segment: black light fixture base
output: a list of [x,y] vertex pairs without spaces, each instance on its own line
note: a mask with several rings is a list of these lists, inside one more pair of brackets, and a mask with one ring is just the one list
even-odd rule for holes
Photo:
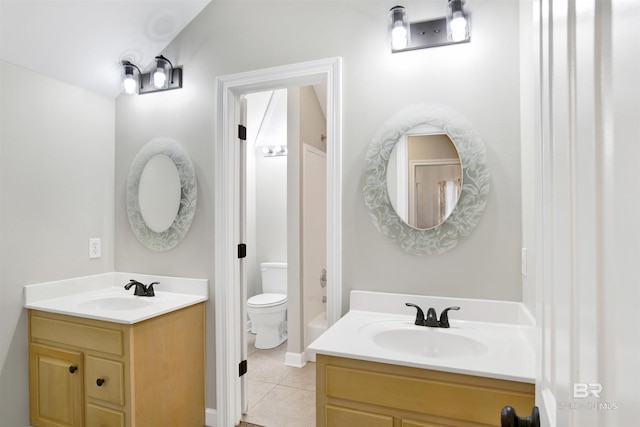
[[470,42],[470,38],[460,41],[452,41],[448,39],[447,30],[446,18],[410,23],[411,39],[410,45],[402,49],[392,49],[392,53],[442,46]]
[[141,86],[139,89],[139,94],[144,94],[158,92],[175,89],[182,88],[182,71],[183,71],[181,67],[176,67],[172,69],[172,78],[170,79],[168,88],[164,89],[160,89],[156,88],[150,84],[151,73],[145,73],[140,75],[141,81]]

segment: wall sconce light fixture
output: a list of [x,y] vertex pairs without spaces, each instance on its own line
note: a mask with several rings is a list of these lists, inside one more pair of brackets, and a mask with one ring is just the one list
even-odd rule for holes
[[446,17],[433,20],[409,23],[404,6],[395,6],[389,12],[389,27],[391,42],[391,49],[393,53],[404,51],[468,42],[470,41],[469,16],[464,10],[465,0],[448,0],[448,12]]
[[392,50],[393,51],[406,49],[410,44],[410,24],[407,18],[407,14],[405,8],[402,6],[394,6],[389,13],[389,28],[391,40]]
[[140,71],[138,67],[130,62],[123,59],[122,64],[122,71],[121,80],[122,92],[126,94],[138,94],[140,86]]
[[182,88],[182,67],[173,67],[172,63],[161,54],[154,59],[154,66],[151,72],[147,73],[141,73],[138,67],[128,61],[122,61],[122,91],[126,94],[144,94],[167,90]]
[[274,145],[276,146],[264,146],[262,149],[263,156],[266,157],[287,156],[287,150],[286,146]]

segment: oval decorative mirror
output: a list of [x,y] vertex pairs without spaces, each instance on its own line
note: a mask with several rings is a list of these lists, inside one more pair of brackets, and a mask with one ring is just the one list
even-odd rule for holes
[[478,224],[485,206],[490,187],[490,175],[485,163],[486,157],[484,145],[478,133],[463,116],[446,106],[435,104],[420,104],[408,107],[395,114],[377,131],[366,154],[363,189],[365,203],[370,211],[370,216],[378,231],[398,243],[405,252],[418,255],[443,253],[456,246],[460,237],[468,236]]
[[181,196],[181,186],[179,172],[170,157],[165,154],[156,154],[146,163],[141,174],[138,187],[138,195],[140,211],[145,224],[154,232],[160,233],[168,229],[172,224],[179,211]]
[[134,159],[127,180],[126,203],[128,218],[132,229],[137,238],[144,246],[155,251],[166,251],[176,246],[188,232],[194,216],[197,200],[197,186],[194,168],[187,153],[178,141],[165,137],[152,139],[144,145]]

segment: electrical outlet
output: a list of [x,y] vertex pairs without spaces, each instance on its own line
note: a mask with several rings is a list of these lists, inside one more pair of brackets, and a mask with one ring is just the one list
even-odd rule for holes
[[90,239],[89,240],[89,258],[91,259],[96,258],[100,258],[101,256],[101,239],[99,238],[92,238]]

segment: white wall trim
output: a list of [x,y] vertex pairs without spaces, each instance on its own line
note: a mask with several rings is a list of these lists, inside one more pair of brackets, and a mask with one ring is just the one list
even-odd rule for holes
[[297,353],[287,352],[285,356],[285,360],[284,365],[293,367],[300,368],[306,366],[306,357],[305,352]]
[[216,212],[214,224],[215,248],[215,277],[216,366],[217,414],[218,427],[234,427],[241,417],[241,382],[237,375],[237,368],[241,355],[241,332],[244,322],[240,320],[241,294],[238,288],[239,262],[235,256],[238,232],[237,216],[238,208],[235,178],[237,173],[238,155],[237,144],[234,144],[236,126],[235,119],[239,106],[238,100],[240,95],[261,90],[326,83],[327,87],[327,267],[328,275],[327,300],[327,315],[329,326],[341,317],[342,297],[342,170],[341,166],[342,126],[342,95],[341,58],[331,58],[218,77],[217,82],[216,119],[217,127],[214,145],[215,165],[215,200]]
[[540,392],[542,402],[538,404],[541,408],[541,421],[545,421],[541,424],[551,427],[556,427],[556,410],[557,404],[555,396],[551,390],[547,388]]
[[205,426],[208,427],[216,427],[218,426],[217,419],[218,415],[216,410],[211,408],[206,408],[205,413]]

